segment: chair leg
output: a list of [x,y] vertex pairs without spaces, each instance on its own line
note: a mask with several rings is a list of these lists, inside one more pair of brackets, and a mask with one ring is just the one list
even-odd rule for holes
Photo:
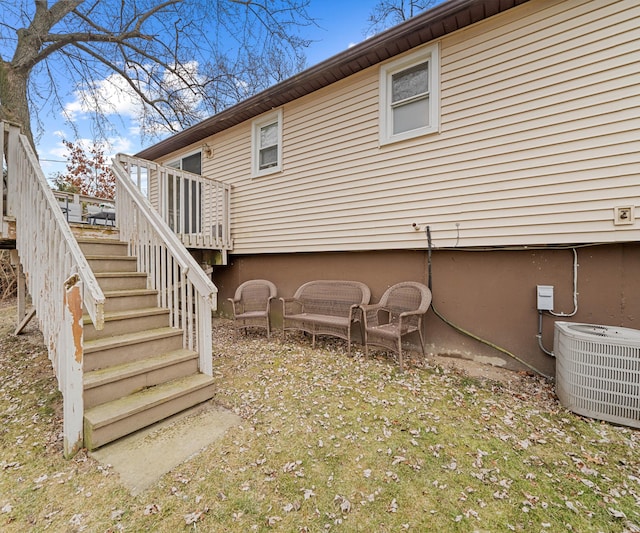
[[425,347],[423,335],[422,330],[422,328],[419,328],[418,331],[421,345],[422,353],[423,357],[426,356],[425,351]]
[[398,352],[399,366],[400,372],[403,372],[403,360],[402,345],[402,341],[400,336],[398,339]]

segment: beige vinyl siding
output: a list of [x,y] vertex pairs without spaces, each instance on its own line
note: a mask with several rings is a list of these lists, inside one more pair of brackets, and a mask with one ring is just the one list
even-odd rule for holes
[[636,1],[535,0],[449,36],[441,41],[441,133],[379,147],[378,140],[378,67],[371,68],[283,107],[283,172],[251,179],[251,122],[237,126],[206,140],[215,151],[212,159],[203,159],[203,174],[232,184],[232,233],[235,253],[260,253],[425,248],[425,232],[413,230],[411,223],[430,226],[435,246],[526,245],[640,240],[640,221],[628,226],[613,225],[613,207],[624,205],[640,205],[640,6]]

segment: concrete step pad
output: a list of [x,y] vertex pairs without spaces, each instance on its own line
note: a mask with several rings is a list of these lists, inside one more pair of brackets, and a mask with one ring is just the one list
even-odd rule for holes
[[111,312],[105,313],[104,318],[105,321],[103,330],[96,330],[88,315],[83,315],[84,335],[85,341],[101,338],[110,337],[169,326],[169,310],[165,308],[153,307]]
[[144,359],[93,371],[84,374],[84,398],[85,410],[103,403],[109,402],[149,387],[197,373],[198,369],[198,353],[184,348]]
[[210,399],[213,395],[213,378],[202,374],[196,374],[146,389],[131,395],[95,407],[85,411],[84,422],[84,444],[90,451],[99,447],[186,409]]
[[144,359],[162,353],[182,348],[183,340],[183,333],[181,329],[167,327],[85,341],[84,346],[84,373],[99,369]]

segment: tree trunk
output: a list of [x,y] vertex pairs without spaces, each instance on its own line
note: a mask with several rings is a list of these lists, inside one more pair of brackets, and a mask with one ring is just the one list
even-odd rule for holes
[[7,62],[0,61],[0,120],[9,121],[20,125],[22,129],[22,133],[26,135],[35,151],[35,146],[32,135],[27,92],[29,72],[22,69],[17,69]]

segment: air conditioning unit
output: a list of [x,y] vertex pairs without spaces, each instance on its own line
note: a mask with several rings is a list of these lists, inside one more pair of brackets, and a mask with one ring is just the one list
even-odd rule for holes
[[557,321],[555,325],[554,338],[554,352],[556,359],[556,391],[561,404],[575,413],[589,417],[614,423],[640,428],[640,330],[618,327]]

